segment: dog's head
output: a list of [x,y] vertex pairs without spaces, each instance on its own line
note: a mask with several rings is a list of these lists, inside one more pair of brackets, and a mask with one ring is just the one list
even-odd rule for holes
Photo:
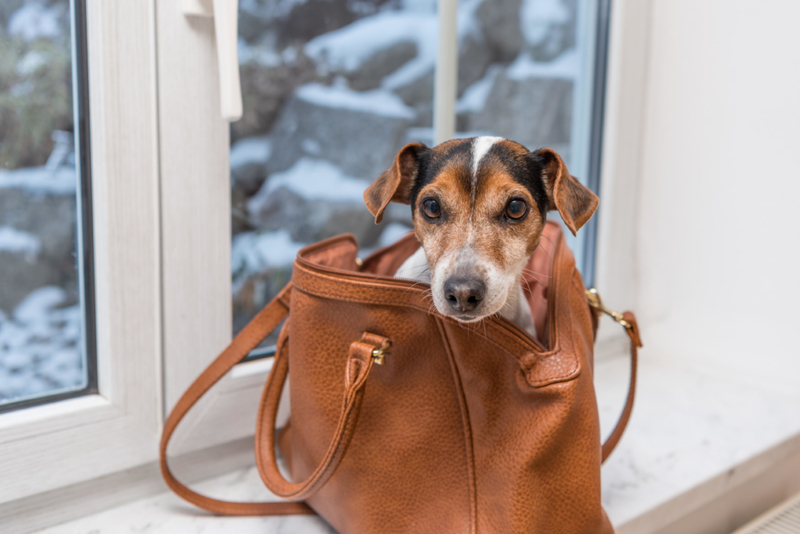
[[364,194],[366,205],[379,223],[389,201],[411,205],[415,233],[424,248],[430,270],[433,302],[439,312],[463,322],[474,322],[499,312],[510,298],[516,298],[523,268],[540,239],[548,210],[558,210],[567,227],[574,233],[587,222],[597,207],[598,197],[570,175],[561,157],[549,148],[531,152],[518,143],[495,137],[478,137],[445,142],[431,149],[419,143],[407,144],[397,155],[393,165],[371,184]]

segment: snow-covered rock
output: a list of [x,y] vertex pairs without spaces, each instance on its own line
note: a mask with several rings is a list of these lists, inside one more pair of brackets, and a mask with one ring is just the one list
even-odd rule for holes
[[550,61],[575,45],[575,22],[577,6],[575,0],[524,0],[521,7],[520,16],[520,26],[526,49],[536,61]]
[[477,9],[475,13],[492,54],[495,61],[509,61],[516,57],[522,49],[524,41],[520,24],[520,9],[522,5],[522,0],[484,0]]
[[364,61],[356,71],[345,73],[353,89],[360,91],[375,89],[381,86],[384,79],[417,56],[417,44],[412,40],[396,42],[387,48],[375,50],[373,54]]
[[[466,120],[468,129],[490,131],[497,135],[511,139],[531,148],[546,145],[570,143],[573,81],[566,78],[550,78],[522,75],[513,69],[512,67],[496,76],[482,108],[476,112],[468,115]],[[525,72],[521,66],[520,71]]]
[[328,87],[317,84],[308,84],[298,89],[285,107],[271,133],[273,152],[268,164],[269,172],[278,172],[286,170],[308,154],[306,150],[310,147],[314,147],[315,155],[336,165],[347,175],[371,180],[377,177],[385,168],[387,161],[392,161],[403,132],[414,120],[415,112],[392,93],[383,89],[366,92],[358,92],[339,86]]
[[30,263],[35,261],[41,249],[41,242],[37,237],[30,233],[17,230],[9,226],[2,226],[0,229],[0,252],[18,253],[23,255],[24,259]]
[[81,325],[82,317],[80,306],[76,304],[64,306],[70,297],[61,287],[45,286],[32,291],[19,305],[10,316],[0,313],[0,404],[11,401],[43,394],[83,387],[86,379],[81,344]]
[[28,2],[23,5],[10,17],[7,30],[9,35],[18,36],[27,41],[33,41],[39,39],[54,39],[60,37],[64,32],[64,18],[67,4],[57,5],[48,8],[43,2]]
[[305,48],[306,53],[317,61],[326,63],[334,72],[355,73],[379,53],[396,47],[402,43],[413,43],[416,53],[412,60],[401,63],[397,62],[399,67],[389,71],[383,81],[384,88],[393,89],[406,85],[432,69],[436,59],[437,35],[437,19],[435,14],[422,11],[386,11],[357,21],[341,29],[318,37],[310,41]]
[[74,169],[62,168],[54,172],[40,167],[13,171],[0,171],[0,271],[2,278],[0,285],[0,308],[9,311],[15,308],[26,295],[38,288],[47,285],[64,285],[77,286],[77,277],[75,253],[76,239],[77,204],[75,194],[76,178]]
[[326,161],[302,158],[290,170],[272,175],[257,194],[247,204],[253,225],[265,231],[286,231],[293,241],[309,243],[344,233],[354,233],[361,243],[369,247],[381,233],[363,202],[363,192],[370,182],[347,176],[337,167]]
[[266,177],[266,165],[272,151],[271,143],[266,136],[254,136],[239,140],[230,147],[230,160],[231,178],[235,187],[239,187],[248,195],[252,195],[260,188]]

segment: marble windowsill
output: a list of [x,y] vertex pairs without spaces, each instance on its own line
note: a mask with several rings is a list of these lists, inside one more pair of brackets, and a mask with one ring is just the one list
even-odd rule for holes
[[[799,396],[688,368],[684,364],[644,357],[641,362],[636,403],[630,424],[618,448],[603,467],[603,499],[606,510],[620,533],[655,531],[654,525],[666,525],[687,515],[686,495],[697,508],[725,494],[737,468],[753,458],[800,434]],[[329,534],[333,531],[320,519],[312,516],[278,517],[217,517],[194,508],[170,493],[164,493],[41,531],[49,534],[202,532],[206,534],[229,532],[262,534],[292,532]],[[598,362],[595,375],[602,426],[607,433],[616,420],[627,389],[628,358],[617,357]],[[269,497],[254,467],[196,484],[196,488],[203,493],[229,499],[262,500]]]

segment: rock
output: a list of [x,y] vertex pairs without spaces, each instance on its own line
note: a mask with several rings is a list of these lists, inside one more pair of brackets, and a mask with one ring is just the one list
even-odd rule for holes
[[405,84],[394,88],[394,92],[407,104],[412,106],[416,106],[420,104],[432,104],[434,95],[434,85],[435,73],[432,68],[418,77]]
[[459,44],[458,75],[457,93],[459,97],[470,86],[483,77],[487,69],[492,62],[492,53],[489,47],[484,36],[478,32],[470,32],[463,37]]
[[573,83],[570,79],[532,77],[523,79],[511,79],[505,71],[496,77],[483,109],[469,116],[466,121],[469,130],[489,131],[495,134],[518,142],[530,148],[553,144],[569,143],[570,137]]
[[566,50],[575,46],[576,13],[577,9],[575,0],[525,0],[522,5],[520,13],[520,26],[525,44],[525,48],[536,61],[550,61],[554,59]]
[[307,154],[306,150],[312,146],[318,156],[336,165],[349,176],[371,180],[377,177],[394,158],[394,151],[405,130],[415,120],[415,112],[406,106],[394,95],[388,91],[354,92],[345,88],[329,87],[312,84],[301,88],[292,96],[270,134],[273,146],[273,154],[268,163],[270,173],[286,170]]
[[[11,311],[32,291],[46,285],[55,285],[65,288],[76,300],[77,296],[76,237],[77,233],[75,193],[55,188],[49,191],[33,188],[0,186],[0,228],[5,228],[6,238],[25,236],[38,243],[35,253],[29,248],[0,245],[0,271],[2,278],[0,285],[0,307],[7,312]],[[29,169],[4,174],[3,178],[25,172],[30,175]]]
[[272,151],[271,143],[266,136],[255,136],[242,139],[234,143],[230,149],[230,161],[231,177],[234,189],[240,189],[248,197],[254,195],[260,188],[266,177],[266,166]]
[[295,242],[310,243],[345,233],[354,233],[362,246],[371,246],[379,237],[381,228],[374,224],[374,218],[362,202],[329,201],[317,199],[307,199],[286,188],[280,188],[271,193],[269,197],[261,206],[260,210],[252,215],[261,231],[269,231],[286,230]]
[[243,0],[239,2],[238,17],[238,35],[248,43],[254,43],[262,40],[266,33],[274,33],[274,27],[276,20],[274,15],[277,5],[276,0]]
[[509,61],[516,57],[522,49],[524,42],[522,31],[520,25],[520,10],[523,0],[484,0],[476,11],[476,15],[492,55],[493,60],[504,62]]
[[358,67],[355,71],[342,73],[349,79],[351,89],[361,91],[375,89],[379,87],[383,78],[390,74],[415,57],[418,51],[416,43],[412,41],[400,41],[387,48],[377,50]]
[[16,11],[22,7],[26,0],[5,0],[0,3],[0,26],[5,30],[7,29],[9,20]]
[[231,125],[231,140],[236,141],[243,138],[267,133],[280,113],[286,101],[298,86],[314,81],[326,81],[330,76],[319,74],[317,64],[301,52],[296,54],[272,55],[273,62],[268,65],[254,57],[240,65],[240,74],[243,104],[243,117]]
[[58,283],[60,275],[59,269],[43,261],[30,261],[25,254],[2,251],[0,249],[0,270],[3,274],[0,286],[0,309],[10,312],[32,291],[44,285]]
[[[349,0],[306,0],[302,2],[291,2],[284,0],[281,4],[286,5],[288,9],[280,9],[286,14],[277,13],[280,23],[276,25],[278,46],[282,48],[288,44],[304,43],[320,35],[343,27],[360,18],[358,14],[349,8],[356,3]],[[369,3],[361,2],[362,6]]]

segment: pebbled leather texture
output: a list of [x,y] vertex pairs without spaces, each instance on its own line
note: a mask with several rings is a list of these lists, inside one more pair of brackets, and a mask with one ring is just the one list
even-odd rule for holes
[[[601,534],[614,532],[601,506],[600,465],[619,439],[632,409],[634,381],[622,418],[606,444],[601,447],[597,407],[592,378],[593,343],[598,318],[587,303],[581,278],[558,225],[548,222],[523,284],[542,341],[537,341],[507,319],[491,318],[469,328],[437,314],[420,283],[390,277],[395,268],[419,246],[412,234],[357,264],[357,244],[350,235],[333,238],[303,249],[295,262],[292,283],[246,328],[184,395],[167,421],[162,439],[162,471],[170,487],[187,500],[217,513],[304,513],[311,511],[299,502],[283,503],[284,508],[256,503],[224,503],[192,492],[173,478],[166,463],[165,448],[173,429],[195,401],[239,359],[291,311],[279,339],[275,363],[263,394],[256,435],[257,464],[266,485],[276,494],[304,502],[341,533],[528,533]],[[274,422],[283,383],[291,370],[291,421],[276,437]],[[640,340],[634,316],[626,311],[632,347],[633,379]],[[284,479],[275,462],[276,442],[288,464],[291,481]],[[372,351],[384,348],[383,366],[376,363]]]

